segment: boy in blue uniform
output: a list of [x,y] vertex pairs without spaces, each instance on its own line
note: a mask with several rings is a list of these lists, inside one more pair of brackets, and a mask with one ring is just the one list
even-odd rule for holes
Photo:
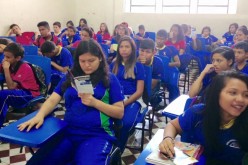
[[235,54],[235,60],[234,69],[236,69],[236,70],[244,73],[248,75],[248,61],[247,63],[248,55],[248,43],[244,41],[241,41],[234,45],[233,49]]
[[142,64],[153,67],[152,68],[152,90],[150,103],[155,109],[159,104],[161,100],[161,99],[156,93],[160,88],[160,81],[164,75],[164,68],[162,60],[157,56],[155,56],[156,52],[155,48],[155,44],[153,40],[151,39],[145,39],[141,41],[139,51],[139,55],[138,59]]
[[[172,68],[175,67],[180,67],[180,61],[178,55],[179,53],[177,49],[173,46],[167,46],[166,47],[165,42],[168,37],[168,33],[164,30],[162,29],[157,32],[156,41],[157,54],[160,56],[164,56],[164,57],[168,58],[169,63],[163,65],[167,65]],[[170,70],[165,70],[165,72],[167,71],[168,73],[163,73],[166,75],[164,76],[169,76],[168,81],[169,82],[165,82],[167,88],[169,92],[169,101],[171,102],[180,95],[179,87],[178,86],[179,76],[179,72],[177,68],[175,68],[174,74],[173,72],[172,74]],[[171,78],[174,77],[173,79]]]
[[[93,39],[86,41],[82,41],[79,45],[76,50],[74,63],[76,63],[71,70],[72,75],[67,74],[67,76],[63,78],[47,101],[43,104],[40,110],[35,117],[19,126],[19,130],[23,131],[26,127],[28,132],[34,125],[38,129],[42,124],[45,116],[52,112],[54,108],[64,96],[66,109],[64,119],[68,124],[64,134],[39,149],[27,163],[27,164],[38,165],[57,165],[68,164],[101,165],[110,163],[109,157],[115,140],[116,140],[113,129],[113,118],[122,119],[124,110],[123,101],[123,95],[121,91],[121,87],[116,77],[112,74],[108,72],[108,68],[105,57],[100,47]],[[94,94],[85,93],[81,93],[77,91],[72,81],[73,75],[76,77],[81,76],[89,76],[94,89]]]
[[73,63],[73,59],[71,54],[69,50],[60,46],[56,46],[52,41],[45,41],[43,45],[41,47],[41,52],[43,55],[48,57],[51,58],[51,65],[52,69],[51,78],[51,86],[48,93],[52,93],[55,87],[63,76],[67,73],[68,69],[70,69],[71,68]]

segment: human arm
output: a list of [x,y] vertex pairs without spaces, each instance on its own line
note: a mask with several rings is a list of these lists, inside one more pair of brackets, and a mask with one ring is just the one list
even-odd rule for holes
[[51,65],[56,69],[59,71],[64,72],[62,73],[66,73],[68,71],[69,67],[70,66],[67,66],[63,67],[59,65],[52,61],[51,60]]
[[213,66],[214,68],[213,64],[207,64],[206,66],[199,76],[196,80],[192,85],[189,91],[189,96],[192,97],[197,96],[202,88],[203,82],[203,80],[206,75],[207,74],[211,72],[212,70],[213,72]]
[[13,30],[11,29],[9,29],[6,35],[7,36],[11,36],[13,34]]
[[128,99],[124,101],[124,106],[128,105],[134,102],[139,99],[142,95],[144,90],[144,80],[137,80],[136,90],[135,93],[132,94]]
[[10,63],[8,61],[4,60],[3,59],[2,66],[4,71],[5,79],[8,89],[15,89],[17,86],[18,85],[17,82],[13,81],[11,77],[10,68],[9,70],[10,66]]
[[36,130],[37,129],[43,124],[44,120],[45,117],[52,112],[56,105],[60,102],[61,98],[62,97],[58,94],[54,92],[53,92],[51,96],[45,101],[36,115],[36,116],[29,120],[19,125],[18,126],[18,130],[23,131],[25,128],[27,132],[29,132],[31,128],[35,126]]
[[181,133],[182,131],[181,127],[180,126],[178,118],[176,118],[168,123],[165,128],[164,131],[163,139],[161,143],[159,144],[159,148],[160,152],[167,154],[170,158],[174,157],[175,152],[174,149],[174,139],[176,136],[176,135]]
[[180,67],[181,63],[180,65],[180,61],[178,55],[175,55],[173,58],[173,62],[170,62],[169,65],[171,67],[175,67],[173,66],[177,67]]

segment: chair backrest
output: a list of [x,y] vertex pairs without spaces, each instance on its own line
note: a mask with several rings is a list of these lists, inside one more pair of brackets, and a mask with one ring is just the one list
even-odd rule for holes
[[184,71],[188,66],[193,58],[193,56],[189,54],[186,53],[181,55],[180,54],[179,59],[181,64],[179,68],[179,71]]
[[103,51],[103,53],[104,53],[106,58],[108,58],[109,53],[109,49],[110,49],[108,45],[100,43],[99,43]]
[[46,85],[49,85],[51,76],[51,59],[43,56],[37,55],[38,56],[29,55],[25,55],[23,59],[23,60],[28,62],[32,64],[34,64],[40,67],[41,67],[45,74],[46,80]]
[[149,38],[153,40],[154,42],[156,38],[156,33],[154,32],[145,32],[148,33]]
[[28,46],[23,46],[24,50],[24,55],[38,55],[38,47],[36,46],[30,45],[26,45]]
[[14,36],[0,36],[0,38],[4,38],[12,40],[14,42],[16,42],[16,37]]

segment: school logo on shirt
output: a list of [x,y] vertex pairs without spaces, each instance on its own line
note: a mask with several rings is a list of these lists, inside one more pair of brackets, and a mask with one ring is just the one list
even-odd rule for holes
[[20,78],[21,78],[21,77],[20,73],[17,77]]
[[234,148],[239,149],[240,147],[237,141],[238,140],[232,139],[230,140],[225,144],[231,148]]

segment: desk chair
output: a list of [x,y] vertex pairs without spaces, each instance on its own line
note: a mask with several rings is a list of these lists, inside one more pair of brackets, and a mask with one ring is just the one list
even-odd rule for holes
[[37,46],[29,45],[25,45],[27,46],[23,46],[24,50],[24,56],[27,55],[38,55],[38,47]]
[[110,47],[109,46],[105,44],[99,43],[102,49],[104,54],[105,54],[106,60],[108,58],[109,52]]
[[[25,105],[20,108],[13,108],[12,111],[8,112],[6,118],[8,120],[14,119],[18,119],[28,114],[37,109],[37,105],[40,103],[44,102],[46,98],[46,94],[44,95],[42,95],[38,96],[31,100]],[[24,56],[23,60],[36,65],[40,67],[44,72],[45,76],[45,83],[48,88],[49,82],[50,84],[51,70],[51,62],[50,58],[49,58],[41,56],[26,55],[28,56]]]
[[30,132],[25,132],[27,131],[20,132],[17,128],[18,125],[34,117],[37,113],[37,111],[34,112],[5,127],[1,129],[0,130],[0,140],[6,142],[29,147],[31,153],[34,154],[32,148],[39,148],[58,134],[62,132],[62,130],[66,127],[67,123],[63,121],[50,115],[46,117],[42,126],[38,129],[32,128]]
[[14,42],[16,42],[16,36],[0,36],[0,38],[5,38],[10,40]]

